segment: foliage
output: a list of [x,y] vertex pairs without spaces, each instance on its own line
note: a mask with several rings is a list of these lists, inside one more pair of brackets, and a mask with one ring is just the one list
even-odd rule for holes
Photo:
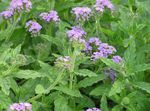
[[[97,107],[104,111],[149,111],[150,109],[150,53],[150,10],[150,0],[111,0],[115,7],[114,11],[105,10],[103,14],[97,13],[89,19],[89,21],[82,21],[78,23],[75,18],[71,13],[71,8],[79,6],[85,6],[92,7],[96,0],[31,0],[33,5],[32,10],[28,13],[24,13],[17,16],[12,20],[6,20],[1,17],[0,20],[0,111],[7,110],[10,104],[18,102],[31,102],[34,111],[83,111],[88,108]],[[100,40],[115,46],[117,50],[117,54],[123,58],[123,62],[119,64],[114,63],[110,58],[102,58],[97,61],[91,61],[89,55],[83,53],[83,47],[76,43],[69,42],[66,32],[70,27],[80,25],[87,33],[86,40],[93,36],[99,37]],[[39,18],[40,13],[49,11],[55,9],[60,17],[59,23],[46,23]],[[41,33],[36,37],[32,37],[27,31],[25,25],[28,20],[35,20],[42,25]],[[67,68],[63,67],[56,67],[55,62],[57,57],[58,58],[62,56],[68,56],[72,59]],[[106,68],[111,68],[116,71],[116,78],[114,82],[102,71]],[[8,0],[0,0],[0,11],[7,9],[10,1]]]

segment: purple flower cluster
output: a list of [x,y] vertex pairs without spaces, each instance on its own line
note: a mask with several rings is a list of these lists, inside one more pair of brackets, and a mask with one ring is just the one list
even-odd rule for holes
[[9,111],[32,111],[32,105],[29,103],[15,103],[11,105],[10,104]]
[[116,50],[113,46],[111,46],[106,43],[102,43],[98,38],[94,37],[91,38],[86,42],[85,47],[85,52],[90,54],[91,55],[91,59],[94,61],[95,61],[100,58],[105,57],[107,57],[117,51]]
[[86,34],[86,33],[82,28],[78,26],[74,26],[73,28],[72,26],[72,29],[67,31],[67,35],[71,42],[72,41],[79,41],[81,43],[85,43],[84,37]]
[[122,58],[119,56],[113,56],[112,59],[114,62],[118,64],[122,62]]
[[94,6],[96,11],[99,12],[103,12],[105,8],[105,7],[111,10],[115,9],[114,8],[113,4],[109,1],[111,0],[96,0],[96,4]]
[[100,109],[96,108],[90,108],[85,111],[102,111]]
[[[97,50],[97,49],[101,43],[101,42],[98,38],[94,37],[93,37],[89,39],[88,42],[85,43],[85,49],[86,53],[90,53],[90,55],[93,51],[94,53],[94,50]],[[94,49],[94,48],[95,48],[95,49]]]
[[86,7],[76,7],[72,9],[72,13],[76,16],[76,20],[81,20],[85,21],[89,19],[91,15],[92,10],[90,8]]
[[30,33],[34,36],[37,36],[40,32],[40,31],[42,28],[42,26],[38,23],[34,21],[31,20],[26,23],[26,27]]
[[10,3],[10,9],[14,10],[12,11],[21,12],[23,10],[29,12],[31,10],[32,6],[32,4],[30,0],[12,0]]
[[114,82],[116,77],[116,71],[110,68],[108,68],[104,70],[104,73],[109,76],[112,81]]
[[1,12],[0,15],[1,16],[5,19],[9,19],[10,18],[13,16],[13,12],[11,10],[8,10]]
[[52,22],[50,21],[59,22],[60,20],[60,19],[57,12],[53,10],[51,11],[47,12],[49,13],[45,12],[41,13],[40,15],[41,19],[47,22]]
[[7,10],[0,13],[0,17],[1,15],[4,19],[8,19],[12,17],[15,13],[15,12],[19,12],[18,13],[24,10],[25,11],[29,12],[31,9],[32,8],[32,4],[30,0],[12,0],[10,3],[10,4]]
[[62,57],[57,58],[55,64],[57,67],[61,68],[70,69],[71,65],[70,61],[71,63],[71,58],[68,56],[63,56],[65,57],[60,56]]

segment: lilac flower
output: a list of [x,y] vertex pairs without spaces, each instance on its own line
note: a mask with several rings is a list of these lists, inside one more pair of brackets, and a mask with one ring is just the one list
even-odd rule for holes
[[67,31],[67,35],[71,42],[72,41],[78,41],[82,42],[85,40],[83,39],[86,34],[86,33],[82,28],[78,26],[74,26],[73,28],[72,26],[72,29]]
[[41,13],[40,15],[41,19],[47,22],[52,22],[50,21],[59,22],[60,20],[60,19],[57,12],[53,10],[47,13],[48,12],[45,12]]
[[91,15],[92,10],[90,8],[86,7],[76,7],[72,9],[72,13],[76,16],[76,20],[84,20],[85,21],[89,19]]
[[94,6],[97,12],[103,12],[105,8],[105,7],[111,10],[115,9],[114,8],[113,4],[109,1],[111,0],[96,0],[96,4]]
[[114,83],[116,76],[116,71],[110,68],[108,68],[104,70],[104,72],[107,76],[108,74],[110,78]]
[[1,16],[5,19],[8,19],[12,17],[13,15],[13,11],[9,10],[8,10],[1,12],[0,15]]
[[90,108],[85,111],[102,111],[100,109],[96,108]]
[[[100,38],[93,37],[89,39],[85,44],[85,52],[87,53],[91,53],[96,51],[93,50],[96,50],[97,52],[97,48],[100,46],[101,42],[99,39]],[[95,47],[96,49],[94,49]]]
[[70,69],[71,65],[70,61],[71,63],[71,58],[68,56],[63,56],[65,57],[60,56],[62,57],[57,58],[55,63],[56,67],[68,69]]
[[41,29],[42,29],[42,26],[38,23],[34,21],[31,20],[26,23],[26,27],[30,33],[34,36],[38,35],[39,34]]
[[32,105],[29,103],[15,103],[11,105],[10,104],[9,111],[32,111]]
[[122,58],[119,56],[113,56],[112,60],[116,63],[118,64],[122,62]]
[[108,56],[116,52],[116,49],[112,46],[111,46],[106,43],[101,43],[98,49],[100,51],[102,51],[105,56]]
[[10,3],[10,9],[14,10],[12,11],[21,12],[23,10],[30,12],[29,11],[31,10],[32,6],[32,4],[30,0],[12,0]]
[[91,60],[95,61],[101,58],[104,58],[108,56],[104,55],[105,54],[101,51],[99,52],[94,52],[91,56]]

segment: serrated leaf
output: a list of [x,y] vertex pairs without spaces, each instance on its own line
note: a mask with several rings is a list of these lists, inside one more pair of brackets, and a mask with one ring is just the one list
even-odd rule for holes
[[109,96],[112,96],[116,94],[121,92],[125,87],[124,85],[124,81],[118,80],[114,82],[113,86],[110,91],[109,94]]
[[30,70],[20,70],[20,71],[14,74],[13,76],[21,79],[30,79],[30,78],[34,79],[38,77],[45,77],[45,75],[43,75],[43,74],[36,71]]
[[43,94],[45,91],[44,87],[40,84],[38,84],[35,89],[36,94]]
[[103,95],[101,99],[101,103],[100,107],[101,105],[101,110],[104,111],[109,111],[107,101],[107,99],[105,95]]
[[67,87],[63,86],[60,86],[53,88],[64,93],[73,97],[82,97],[82,96],[79,90],[74,89],[72,90]]
[[148,93],[150,93],[150,83],[144,82],[136,82],[132,84],[134,85],[134,86],[138,88],[147,92]]
[[117,105],[113,107],[112,111],[122,111],[122,107],[123,108],[121,105]]
[[105,79],[106,77],[106,75],[100,74],[102,75],[98,75],[97,77],[88,77],[82,80],[78,83],[78,84],[79,89],[81,87],[85,87],[83,88],[90,86],[94,85],[93,84]]
[[68,105],[68,100],[62,96],[59,96],[54,102],[55,107],[54,110],[55,111],[71,111],[70,107]]
[[77,72],[74,72],[75,74],[81,76],[86,77],[86,76],[90,77],[97,76],[97,74],[87,69],[82,69]]
[[8,78],[1,78],[0,83],[1,88],[3,92],[7,95],[9,95],[10,91],[10,79]]
[[140,72],[148,70],[150,70],[150,64],[139,64],[141,65],[136,65],[135,68],[135,72]]
[[10,98],[8,98],[10,97],[4,94],[4,93],[0,91],[0,107],[4,108],[8,108],[8,107],[12,102]]
[[109,85],[101,85],[97,87],[90,92],[90,95],[96,96],[100,96],[106,94],[104,95],[108,95],[108,93],[110,90],[111,86]]
[[136,58],[136,46],[135,41],[133,38],[132,40],[129,47],[127,49],[124,54],[124,58],[126,62],[128,68],[132,68],[135,64]]
[[105,58],[101,58],[101,61],[107,65],[108,66],[121,73],[124,71],[120,64],[117,64],[110,59]]

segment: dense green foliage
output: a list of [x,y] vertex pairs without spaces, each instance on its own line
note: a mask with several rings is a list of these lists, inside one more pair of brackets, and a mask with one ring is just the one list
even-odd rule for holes
[[[103,58],[95,62],[90,60],[88,56],[82,52],[79,46],[73,46],[67,37],[66,32],[71,27],[77,25],[75,18],[70,12],[73,7],[80,6],[85,6],[92,7],[96,0],[31,0],[33,4],[32,10],[28,13],[24,13],[19,16],[16,16],[17,19],[10,21],[0,18],[0,111],[6,110],[10,104],[17,102],[28,102],[32,103],[33,111],[83,111],[88,108],[93,107],[97,107],[104,111],[150,111],[150,35],[150,0],[111,0],[115,7],[115,11],[111,12],[107,9],[101,16],[100,14],[95,17],[91,17],[88,22],[82,23],[82,27],[87,33],[86,40],[91,37],[95,36],[100,38],[101,41],[108,43],[116,47],[118,56],[119,54],[123,59],[123,64],[116,64],[110,59]],[[55,9],[60,17],[61,21],[57,24],[51,23],[47,24],[39,18],[39,13],[51,10]],[[43,27],[41,33],[38,37],[33,37],[26,31],[25,24],[30,19],[38,21]],[[70,56],[72,65],[69,70],[63,68],[59,68],[54,65],[56,58],[61,56]],[[103,69],[110,67],[115,70],[118,74],[113,84],[106,74],[104,74]],[[0,13],[8,7],[10,0],[0,0]]]

